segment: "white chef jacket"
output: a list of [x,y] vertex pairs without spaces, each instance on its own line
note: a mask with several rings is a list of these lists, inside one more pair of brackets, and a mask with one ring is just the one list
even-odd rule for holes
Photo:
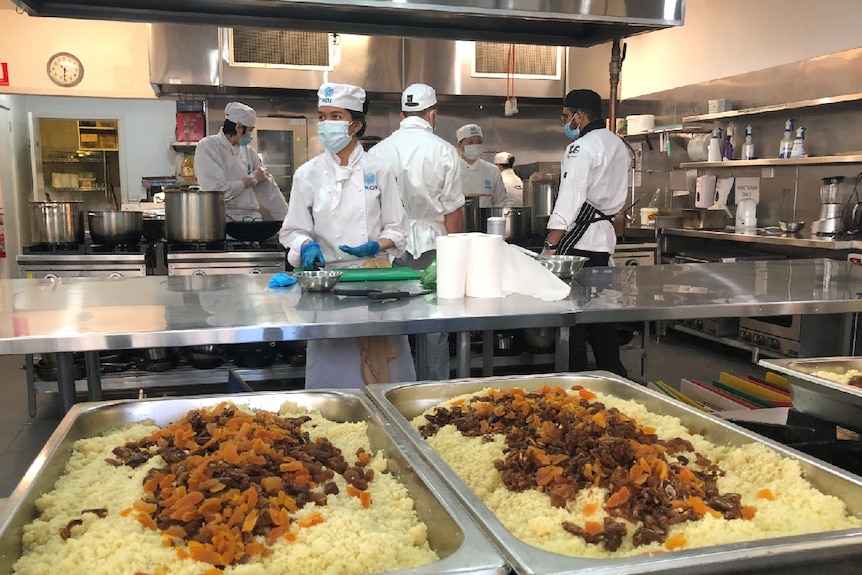
[[395,177],[386,161],[367,154],[358,144],[349,157],[347,166],[340,166],[338,156],[327,150],[304,164],[295,172],[287,214],[279,234],[279,240],[288,250],[288,260],[295,268],[300,266],[301,244],[309,239],[319,243],[328,268],[362,266],[357,258],[339,250],[338,245],[355,246],[385,238],[392,240],[395,246],[386,250],[392,259],[403,255],[408,227],[407,218],[399,195]]
[[517,206],[523,206],[523,181],[515,172],[512,168],[507,168],[501,171],[501,176],[505,187],[506,193],[503,205],[504,207]]
[[436,237],[447,233],[444,222],[444,216],[461,208],[465,202],[462,188],[458,152],[453,146],[433,133],[433,127],[423,118],[412,116],[401,121],[399,129],[369,150],[369,154],[386,160],[394,171],[402,201],[408,217],[409,229],[405,250],[416,258],[429,251],[436,249]]
[[260,156],[252,149],[243,150],[246,146],[233,146],[221,130],[217,134],[206,137],[199,141],[196,147],[194,164],[196,176],[201,189],[209,191],[221,191],[225,193],[227,215],[234,219],[241,220],[245,218],[261,218],[260,209],[261,205],[266,208],[274,219],[282,220],[287,212],[287,204],[281,191],[270,177],[252,187],[246,187],[242,180],[261,165]]
[[481,196],[479,207],[503,207],[506,195],[506,189],[497,166],[479,158],[472,164],[467,163],[463,158],[460,158],[462,186],[464,196]]
[[[360,267],[367,260],[348,255],[338,249],[338,245],[354,246],[388,237],[396,246],[387,250],[392,259],[403,254],[407,232],[407,217],[401,202],[395,177],[386,161],[368,154],[357,144],[346,166],[340,166],[338,157],[328,150],[299,167],[294,176],[287,216],[279,233],[279,241],[289,249],[288,260],[295,268],[300,265],[301,245],[308,238],[320,244],[328,268],[345,267]],[[363,386],[360,346],[356,338],[333,338],[309,341],[307,347],[306,388],[354,388]],[[390,336],[397,357],[388,365],[392,382],[415,380],[415,370],[407,336]]]
[[[627,148],[618,135],[603,127],[590,130],[578,139],[568,145],[562,159],[560,190],[546,228],[568,231],[574,226],[575,219],[582,205],[586,201],[603,213],[610,216],[616,214],[623,208],[627,195],[627,180],[631,159]],[[614,254],[616,235],[611,221],[598,221],[589,226],[580,241],[575,245],[576,249]]]

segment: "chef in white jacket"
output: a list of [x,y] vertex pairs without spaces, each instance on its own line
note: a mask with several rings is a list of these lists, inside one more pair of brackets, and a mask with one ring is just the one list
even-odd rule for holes
[[459,128],[456,133],[458,151],[461,158],[461,176],[464,197],[472,197],[479,196],[479,208],[492,207],[503,207],[506,194],[506,189],[499,171],[495,165],[482,159],[481,156],[484,151],[482,128],[476,124],[468,124]]
[[203,190],[225,192],[227,219],[239,221],[253,219],[263,219],[261,208],[265,209],[269,219],[283,220],[287,212],[287,203],[280,189],[262,165],[260,157],[250,145],[256,120],[256,114],[253,108],[239,102],[229,102],[225,108],[225,121],[218,134],[203,138],[196,147],[194,166],[198,183]]
[[494,162],[500,172],[506,191],[503,207],[518,206],[523,206],[523,180],[515,173],[514,168],[515,157],[508,152],[502,151],[495,155]]
[[[367,96],[363,88],[346,84],[324,83],[318,91],[318,135],[326,151],[301,166],[295,172],[287,216],[279,233],[280,242],[288,249],[288,260],[291,265],[308,269],[321,265],[331,268],[390,267],[390,259],[400,256],[405,249],[408,224],[393,172],[387,162],[367,154],[357,140],[366,130]],[[415,380],[415,370],[407,336],[378,336],[309,341],[307,351],[306,388],[339,387],[360,387],[364,384]]]

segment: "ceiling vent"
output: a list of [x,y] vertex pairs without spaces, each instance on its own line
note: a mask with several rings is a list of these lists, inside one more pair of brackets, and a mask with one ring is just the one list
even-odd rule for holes
[[236,66],[310,69],[332,69],[333,52],[338,46],[337,36],[327,33],[242,27],[230,28],[230,43],[231,65]]
[[514,77],[532,79],[560,79],[562,68],[562,51],[561,47],[481,42],[475,42],[475,51],[472,74],[477,77],[506,77],[509,70],[510,54],[510,48],[514,48]]

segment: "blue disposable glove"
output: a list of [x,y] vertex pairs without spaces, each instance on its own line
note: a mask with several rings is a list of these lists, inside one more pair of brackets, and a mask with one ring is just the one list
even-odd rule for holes
[[317,242],[312,241],[301,247],[301,263],[304,270],[314,270],[325,265],[325,260],[319,245]]
[[380,243],[373,241],[372,241],[353,247],[341,244],[338,249],[348,254],[360,258],[377,256],[380,251]]
[[268,284],[269,287],[284,287],[292,285],[298,282],[295,277],[286,273],[276,273],[271,279]]

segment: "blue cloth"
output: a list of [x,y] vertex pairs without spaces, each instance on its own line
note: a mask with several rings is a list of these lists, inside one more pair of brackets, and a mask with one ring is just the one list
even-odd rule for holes
[[338,249],[348,254],[359,258],[372,257],[376,256],[380,251],[380,243],[373,241],[353,247],[345,245],[340,245]]
[[306,270],[314,270],[325,265],[325,259],[318,243],[313,241],[306,244],[301,247],[301,261],[302,267]]
[[292,285],[298,282],[295,277],[286,273],[276,273],[271,279],[268,284],[269,287],[284,287]]

